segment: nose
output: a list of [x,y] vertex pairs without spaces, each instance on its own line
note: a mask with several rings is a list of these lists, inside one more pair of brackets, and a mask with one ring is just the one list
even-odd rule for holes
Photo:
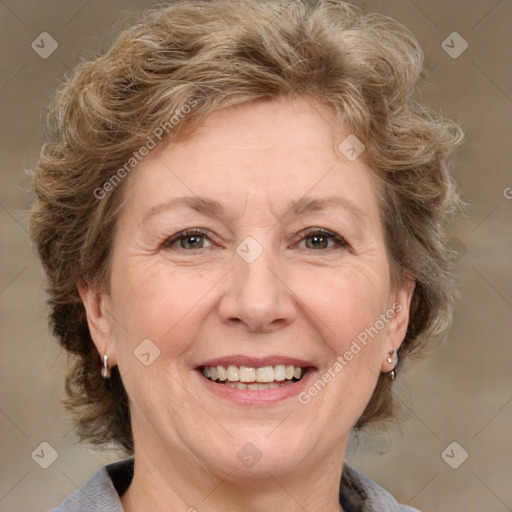
[[270,250],[266,250],[254,261],[249,263],[235,253],[233,260],[233,270],[227,275],[226,289],[219,306],[219,313],[223,322],[251,332],[268,333],[278,330],[293,322],[296,316],[296,308],[293,294],[286,282],[285,272],[278,260],[270,255]]

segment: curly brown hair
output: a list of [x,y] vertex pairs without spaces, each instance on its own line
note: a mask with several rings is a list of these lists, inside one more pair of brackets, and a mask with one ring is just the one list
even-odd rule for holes
[[[447,246],[445,220],[460,204],[450,172],[449,156],[462,138],[461,128],[422,105],[416,98],[417,85],[422,79],[423,54],[413,36],[400,24],[384,16],[366,12],[338,0],[299,1],[279,0],[178,0],[143,13],[102,56],[79,64],[54,97],[47,118],[47,138],[33,173],[35,197],[30,222],[31,235],[47,275],[52,328],[61,345],[74,357],[66,379],[67,407],[73,414],[79,438],[98,446],[112,442],[133,454],[133,445],[128,398],[117,367],[108,381],[100,376],[101,359],[92,340],[76,283],[84,277],[109,290],[109,258],[124,187],[130,168],[125,164],[165,126],[165,142],[186,139],[210,113],[248,101],[269,100],[284,96],[299,96],[326,104],[336,112],[337,125],[349,128],[367,147],[362,156],[378,178],[379,201],[394,285],[403,285],[405,274],[414,275],[415,285],[406,337],[400,349],[399,370],[405,361],[429,348],[450,323],[456,289]],[[389,377],[381,374],[372,397],[356,428],[394,417],[394,401]],[[168,122],[179,114],[179,122]]]

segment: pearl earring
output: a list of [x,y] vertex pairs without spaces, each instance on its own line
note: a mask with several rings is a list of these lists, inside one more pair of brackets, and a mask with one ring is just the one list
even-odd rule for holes
[[[390,350],[392,351],[389,351],[387,359],[386,359],[389,364],[391,364],[394,362],[395,356],[398,353],[394,350]],[[388,374],[390,377],[391,381],[394,381],[396,376],[396,373],[394,367]],[[396,363],[395,366],[396,368]]]
[[108,364],[108,355],[106,354],[104,354],[103,359],[103,366],[101,370],[101,376],[105,379],[109,379],[111,375],[111,373]]

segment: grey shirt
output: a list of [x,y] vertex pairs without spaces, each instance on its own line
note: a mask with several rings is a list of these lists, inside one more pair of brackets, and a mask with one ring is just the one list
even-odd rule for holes
[[[59,507],[55,508],[50,512],[124,512],[119,498],[128,488],[133,478],[134,462],[133,457],[124,460],[109,464],[98,470],[80,489],[63,501]],[[361,473],[345,464],[340,489],[340,502],[345,512],[418,512],[417,510],[405,505],[401,505],[387,492]]]

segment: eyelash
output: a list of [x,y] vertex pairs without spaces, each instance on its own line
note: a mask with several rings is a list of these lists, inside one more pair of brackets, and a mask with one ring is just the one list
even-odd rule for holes
[[[335,242],[336,247],[331,247],[319,251],[328,251],[334,249],[334,248],[351,249],[351,247],[344,238],[328,230],[321,228],[309,228],[302,231],[296,236],[300,236],[299,242],[314,235],[319,235]],[[164,241],[161,248],[170,249],[172,245],[176,242],[189,237],[198,235],[208,238],[208,231],[200,228],[192,228],[180,232],[172,236]],[[188,249],[178,248],[184,251],[192,251]],[[319,249],[309,249],[312,251],[316,251]],[[201,249],[208,249],[206,248],[198,248]]]

